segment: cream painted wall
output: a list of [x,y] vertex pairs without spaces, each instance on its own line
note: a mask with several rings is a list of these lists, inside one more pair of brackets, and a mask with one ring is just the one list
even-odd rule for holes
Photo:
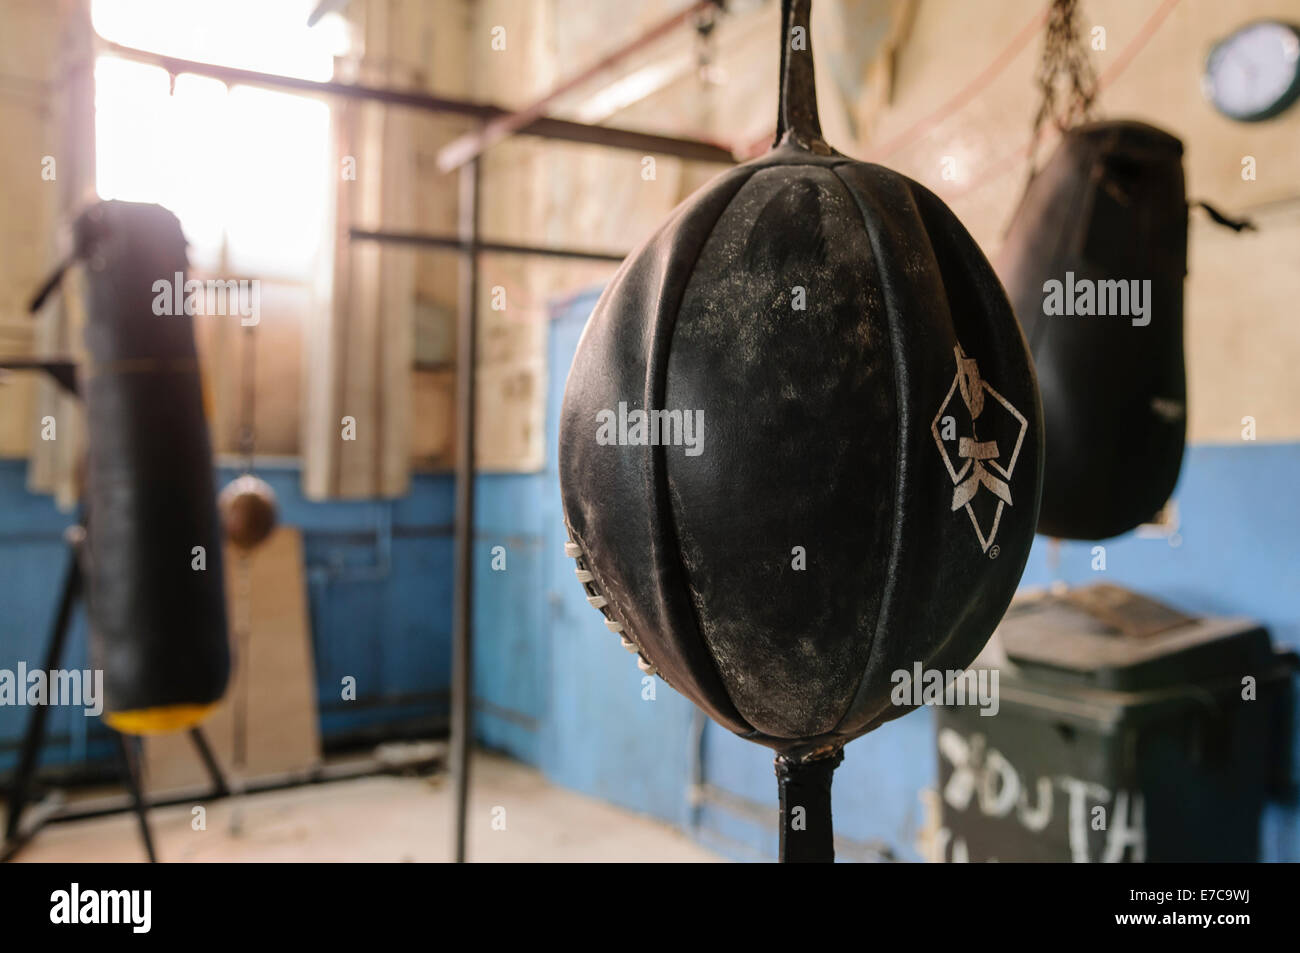
[[[1300,294],[1300,205],[1257,211],[1258,233],[1235,235],[1192,213],[1186,310],[1190,438],[1198,442],[1240,441],[1242,416],[1254,416],[1260,440],[1300,440],[1300,331],[1294,305]],[[1190,197],[1208,199],[1229,212],[1248,210],[1300,194],[1300,107],[1269,123],[1248,125],[1224,120],[1202,99],[1201,66],[1212,43],[1248,19],[1295,14],[1295,4],[1286,0],[1181,0],[1130,59],[1126,52],[1164,0],[1084,0],[1084,24],[1106,29],[1106,49],[1093,53],[1098,73],[1107,78],[1098,115],[1141,119],[1166,128],[1184,140]],[[919,0],[897,53],[890,101],[878,106],[879,90],[860,85],[856,96],[843,97],[845,65],[832,74],[829,51],[850,63],[871,58],[881,41],[880,11],[901,18],[909,6],[899,0],[818,0],[814,7],[814,45],[820,50],[819,83],[824,128],[833,144],[848,154],[867,159],[949,101],[990,66],[1046,4],[1040,0]],[[771,132],[776,103],[777,3],[738,4],[716,31],[715,60],[727,80],[707,86],[694,73],[695,40],[689,29],[655,46],[559,104],[557,112],[617,125],[745,144]],[[487,165],[491,189],[484,208],[488,234],[624,250],[642,241],[675,204],[718,170],[659,158],[654,182],[641,180],[637,156],[519,139],[495,149]],[[1015,154],[1026,144],[1036,100],[1031,81],[1041,49],[1041,29],[1036,29],[971,102],[882,160],[943,195],[992,258],[1024,185],[1026,162]],[[475,8],[475,92],[520,105],[682,5],[672,0],[515,3],[487,0]],[[485,362],[504,356],[537,367],[541,307],[546,298],[608,275],[607,269],[518,261],[491,263],[489,270],[524,290],[529,313],[493,318]],[[650,91],[616,109],[600,112],[598,92],[637,76]],[[489,52],[488,29],[499,24],[521,43],[507,54]],[[1256,157],[1257,180],[1242,181],[1241,162],[1248,155]],[[955,158],[956,180],[943,179],[942,160]],[[868,24],[859,35],[845,32],[846,24]],[[1054,144],[1047,139],[1039,152],[1044,160]]]
[[[1293,371],[1300,359],[1300,202],[1258,215],[1259,232],[1238,235],[1214,226],[1198,211],[1191,215],[1186,311],[1190,438],[1196,442],[1240,442],[1242,416],[1256,417],[1259,440],[1300,439],[1300,377]],[[1242,124],[1222,118],[1201,96],[1200,75],[1206,54],[1215,41],[1248,20],[1269,16],[1297,19],[1297,6],[1286,0],[1249,0],[1228,4],[1207,0],[1182,0],[1100,95],[1100,117],[1141,119],[1166,129],[1184,140],[1188,193],[1232,212],[1300,196],[1300,106],[1268,123]],[[1013,162],[999,175],[984,180],[988,168],[1026,143],[1036,99],[1029,82],[1042,44],[1037,35],[974,102],[886,161],[944,196],[990,256],[994,254],[1024,182],[1024,162]],[[975,4],[950,0],[922,0],[910,39],[900,55],[894,101],[881,115],[874,142],[885,143],[940,106],[987,66],[1042,5],[1030,0],[989,0]],[[1105,28],[1107,50],[1093,53],[1098,73],[1106,76],[1160,4],[1160,0],[1084,0],[1084,23]],[[949,154],[957,159],[958,180],[943,181],[940,160]],[[1257,180],[1242,181],[1242,158],[1256,157]],[[858,154],[870,154],[872,143],[857,143]]]
[[[49,105],[49,90],[57,78],[59,34],[57,5],[43,0],[15,0],[6,4],[0,34],[0,129],[4,130],[0,150],[0,355],[26,356],[32,352],[35,324],[25,310],[31,295],[48,272],[48,256],[54,242],[58,184],[42,178],[42,156],[57,153],[57,121]],[[0,456],[24,456],[37,430],[33,414],[36,376],[25,373],[0,376]]]

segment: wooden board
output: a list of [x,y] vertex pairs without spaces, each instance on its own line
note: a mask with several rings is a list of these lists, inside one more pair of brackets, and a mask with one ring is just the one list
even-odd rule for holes
[[[238,557],[228,547],[225,553],[227,604],[231,624],[234,667],[231,683],[221,707],[201,726],[227,778],[250,778],[313,767],[321,760],[315,677],[304,574],[301,535],[292,527],[280,527],[249,558],[248,574],[251,623],[245,646],[237,641],[236,623],[241,611],[235,600],[241,574]],[[207,783],[207,775],[186,733],[147,738],[145,746],[146,786],[151,795]],[[241,705],[245,711],[246,739],[244,764],[236,760],[235,715]]]

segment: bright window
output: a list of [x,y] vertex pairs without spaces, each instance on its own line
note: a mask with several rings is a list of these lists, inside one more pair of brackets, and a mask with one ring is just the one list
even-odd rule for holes
[[[95,69],[96,141],[96,188],[100,198],[159,203],[177,213],[191,247],[191,261],[198,266],[257,276],[303,279],[310,273],[322,242],[329,200],[330,126],[328,105],[315,98],[180,74],[173,85],[163,68],[107,53],[98,57]],[[115,43],[191,60],[324,81],[332,77],[333,57],[347,50],[346,23],[332,13],[310,28],[305,25],[316,0],[92,0],[92,19],[97,33]]]

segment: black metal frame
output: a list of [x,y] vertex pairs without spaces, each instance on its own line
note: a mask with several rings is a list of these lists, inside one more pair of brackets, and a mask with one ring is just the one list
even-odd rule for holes
[[[25,730],[18,764],[9,792],[4,844],[0,851],[0,861],[11,860],[32,838],[49,818],[43,817],[35,824],[24,828],[21,822],[36,774],[40,752],[44,742],[49,705],[34,707]],[[83,533],[69,533],[67,562],[57,609],[47,645],[44,671],[51,671],[59,667],[70,629],[73,609],[77,601],[83,597],[84,587],[80,549]],[[142,841],[150,863],[157,860],[148,819],[148,804],[144,794],[141,738],[114,733],[117,739],[123,774],[139,824]],[[213,782],[213,796],[223,796],[229,792],[229,787],[202,730],[196,725],[187,732]],[[84,518],[77,528],[84,529]]]

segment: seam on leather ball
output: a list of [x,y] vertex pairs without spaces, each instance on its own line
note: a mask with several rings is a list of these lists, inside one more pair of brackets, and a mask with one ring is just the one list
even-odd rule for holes
[[[870,670],[883,625],[894,597],[893,581],[897,574],[897,563],[904,544],[899,514],[903,510],[904,474],[909,462],[905,458],[905,422],[903,413],[895,413],[894,442],[895,470],[890,516],[890,559],[886,574],[886,587],[881,596],[866,652],[866,662],[849,699],[848,707],[837,720],[831,731],[838,731],[852,712],[854,704]],[[847,162],[830,166],[830,174],[847,194],[850,206],[856,209],[874,259],[875,266],[880,277],[884,318],[883,324],[888,336],[887,345],[890,353],[896,360],[900,356],[899,337],[900,316],[896,305],[886,293],[889,281],[886,264],[889,258],[878,237],[873,231],[864,204],[864,198],[837,170]],[[906,381],[896,368],[892,376],[895,406],[901,408],[907,404]],[[922,220],[908,180],[902,182],[917,222]],[[920,232],[924,235],[932,260],[935,256],[928,230],[923,226]]]
[[658,675],[662,678],[657,667],[648,657],[639,642],[631,632],[612,612],[613,604],[610,600],[600,589],[590,568],[590,563],[581,546],[570,537],[565,544],[565,554],[575,560],[575,574],[583,588],[588,601],[605,619],[605,624],[610,631],[620,635],[623,648],[638,655],[638,669],[651,676]]

